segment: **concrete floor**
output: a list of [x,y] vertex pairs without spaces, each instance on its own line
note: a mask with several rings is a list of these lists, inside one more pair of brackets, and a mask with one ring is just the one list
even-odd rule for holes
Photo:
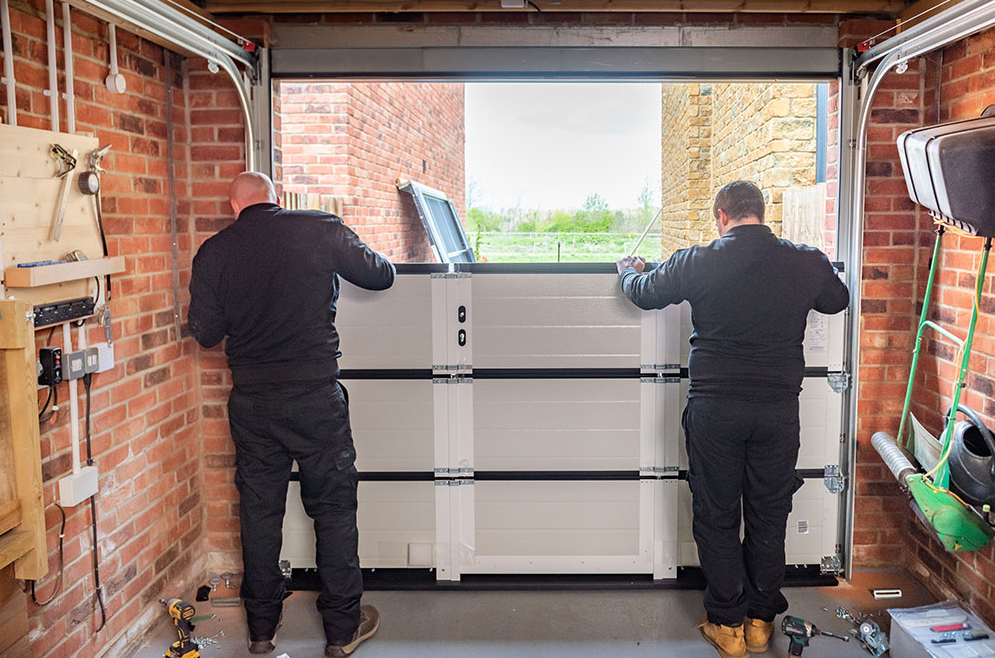
[[[546,591],[368,592],[363,602],[379,607],[383,621],[378,634],[353,654],[361,658],[503,658],[511,655],[540,658],[569,658],[647,656],[658,658],[714,658],[718,653],[702,641],[695,626],[702,617],[700,590],[670,590],[662,591],[618,591],[564,592]],[[883,627],[889,630],[885,607],[914,607],[933,601],[929,594],[904,573],[876,572],[856,575],[853,581],[834,587],[785,589],[792,614],[811,621],[824,630],[844,635],[853,626],[835,616],[841,605],[855,613],[877,613],[874,619],[884,618]],[[325,644],[315,606],[315,592],[296,592],[285,602],[285,622],[279,633],[277,650],[269,657],[321,658]],[[198,623],[194,637],[211,637],[223,630],[217,645],[206,646],[201,652],[202,658],[242,658],[248,656],[244,615],[240,608],[214,608],[208,603],[199,603],[197,615],[215,614],[216,618]],[[869,656],[858,644],[823,637],[814,639],[804,654],[807,658]],[[176,636],[165,619],[129,658],[159,658]],[[787,657],[787,641],[778,628],[770,649],[764,656]],[[903,598],[875,601],[869,592],[874,588],[902,588]]]

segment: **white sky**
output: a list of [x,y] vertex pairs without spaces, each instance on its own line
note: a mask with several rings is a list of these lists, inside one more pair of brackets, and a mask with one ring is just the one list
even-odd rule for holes
[[635,207],[638,195],[648,179],[655,199],[659,196],[661,156],[661,108],[659,83],[591,83],[472,83],[466,85],[465,108],[466,146],[466,182],[476,184],[477,205],[497,210],[521,205],[523,209],[578,209],[590,193],[599,193],[614,208]]

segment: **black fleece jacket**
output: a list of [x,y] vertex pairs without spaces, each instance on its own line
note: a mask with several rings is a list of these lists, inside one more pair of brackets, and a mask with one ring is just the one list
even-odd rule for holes
[[340,276],[363,289],[380,290],[391,287],[396,271],[387,259],[370,249],[339,217],[318,211],[289,211],[269,202],[243,208],[235,223],[208,239],[199,249],[193,261],[188,319],[190,331],[200,344],[210,348],[228,336],[225,348],[235,386],[314,380],[338,376],[339,337],[334,324]]
[[689,361],[690,396],[727,397],[751,401],[771,401],[790,398],[799,394],[804,373],[803,342],[809,310],[831,315],[846,309],[850,300],[846,286],[840,281],[827,257],[820,250],[775,237],[766,225],[738,225],[710,244],[679,250],[655,270],[640,275],[630,268],[621,273],[622,292],[642,309],[658,309],[687,300],[691,303],[693,328]]

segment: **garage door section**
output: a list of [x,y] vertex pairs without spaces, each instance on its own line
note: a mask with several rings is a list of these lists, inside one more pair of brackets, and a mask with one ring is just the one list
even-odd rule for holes
[[[360,477],[360,557],[363,568],[434,567],[439,580],[459,580],[463,574],[651,574],[656,579],[676,578],[678,567],[696,563],[689,525],[681,515],[689,513],[680,418],[686,373],[687,312],[678,307],[642,312],[621,296],[614,265],[528,265],[470,264],[448,273],[431,266],[403,266],[393,290],[374,294],[344,285],[337,324],[342,336],[342,380],[349,390]],[[837,501],[822,494],[821,469],[839,455],[840,397],[828,387],[828,374],[839,369],[836,320],[832,318],[806,347],[813,363],[803,393],[803,451],[805,474],[820,473],[796,497],[796,525],[805,547],[788,555],[808,565],[836,535]],[[307,534],[309,523],[291,492],[283,556],[295,567],[313,567],[313,536]]]

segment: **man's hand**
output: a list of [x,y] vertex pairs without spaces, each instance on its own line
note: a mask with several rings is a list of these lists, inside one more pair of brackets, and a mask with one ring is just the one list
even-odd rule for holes
[[642,273],[645,266],[645,259],[638,256],[625,256],[617,261],[617,265],[618,273],[621,274],[626,269],[630,268],[635,269],[637,273]]

